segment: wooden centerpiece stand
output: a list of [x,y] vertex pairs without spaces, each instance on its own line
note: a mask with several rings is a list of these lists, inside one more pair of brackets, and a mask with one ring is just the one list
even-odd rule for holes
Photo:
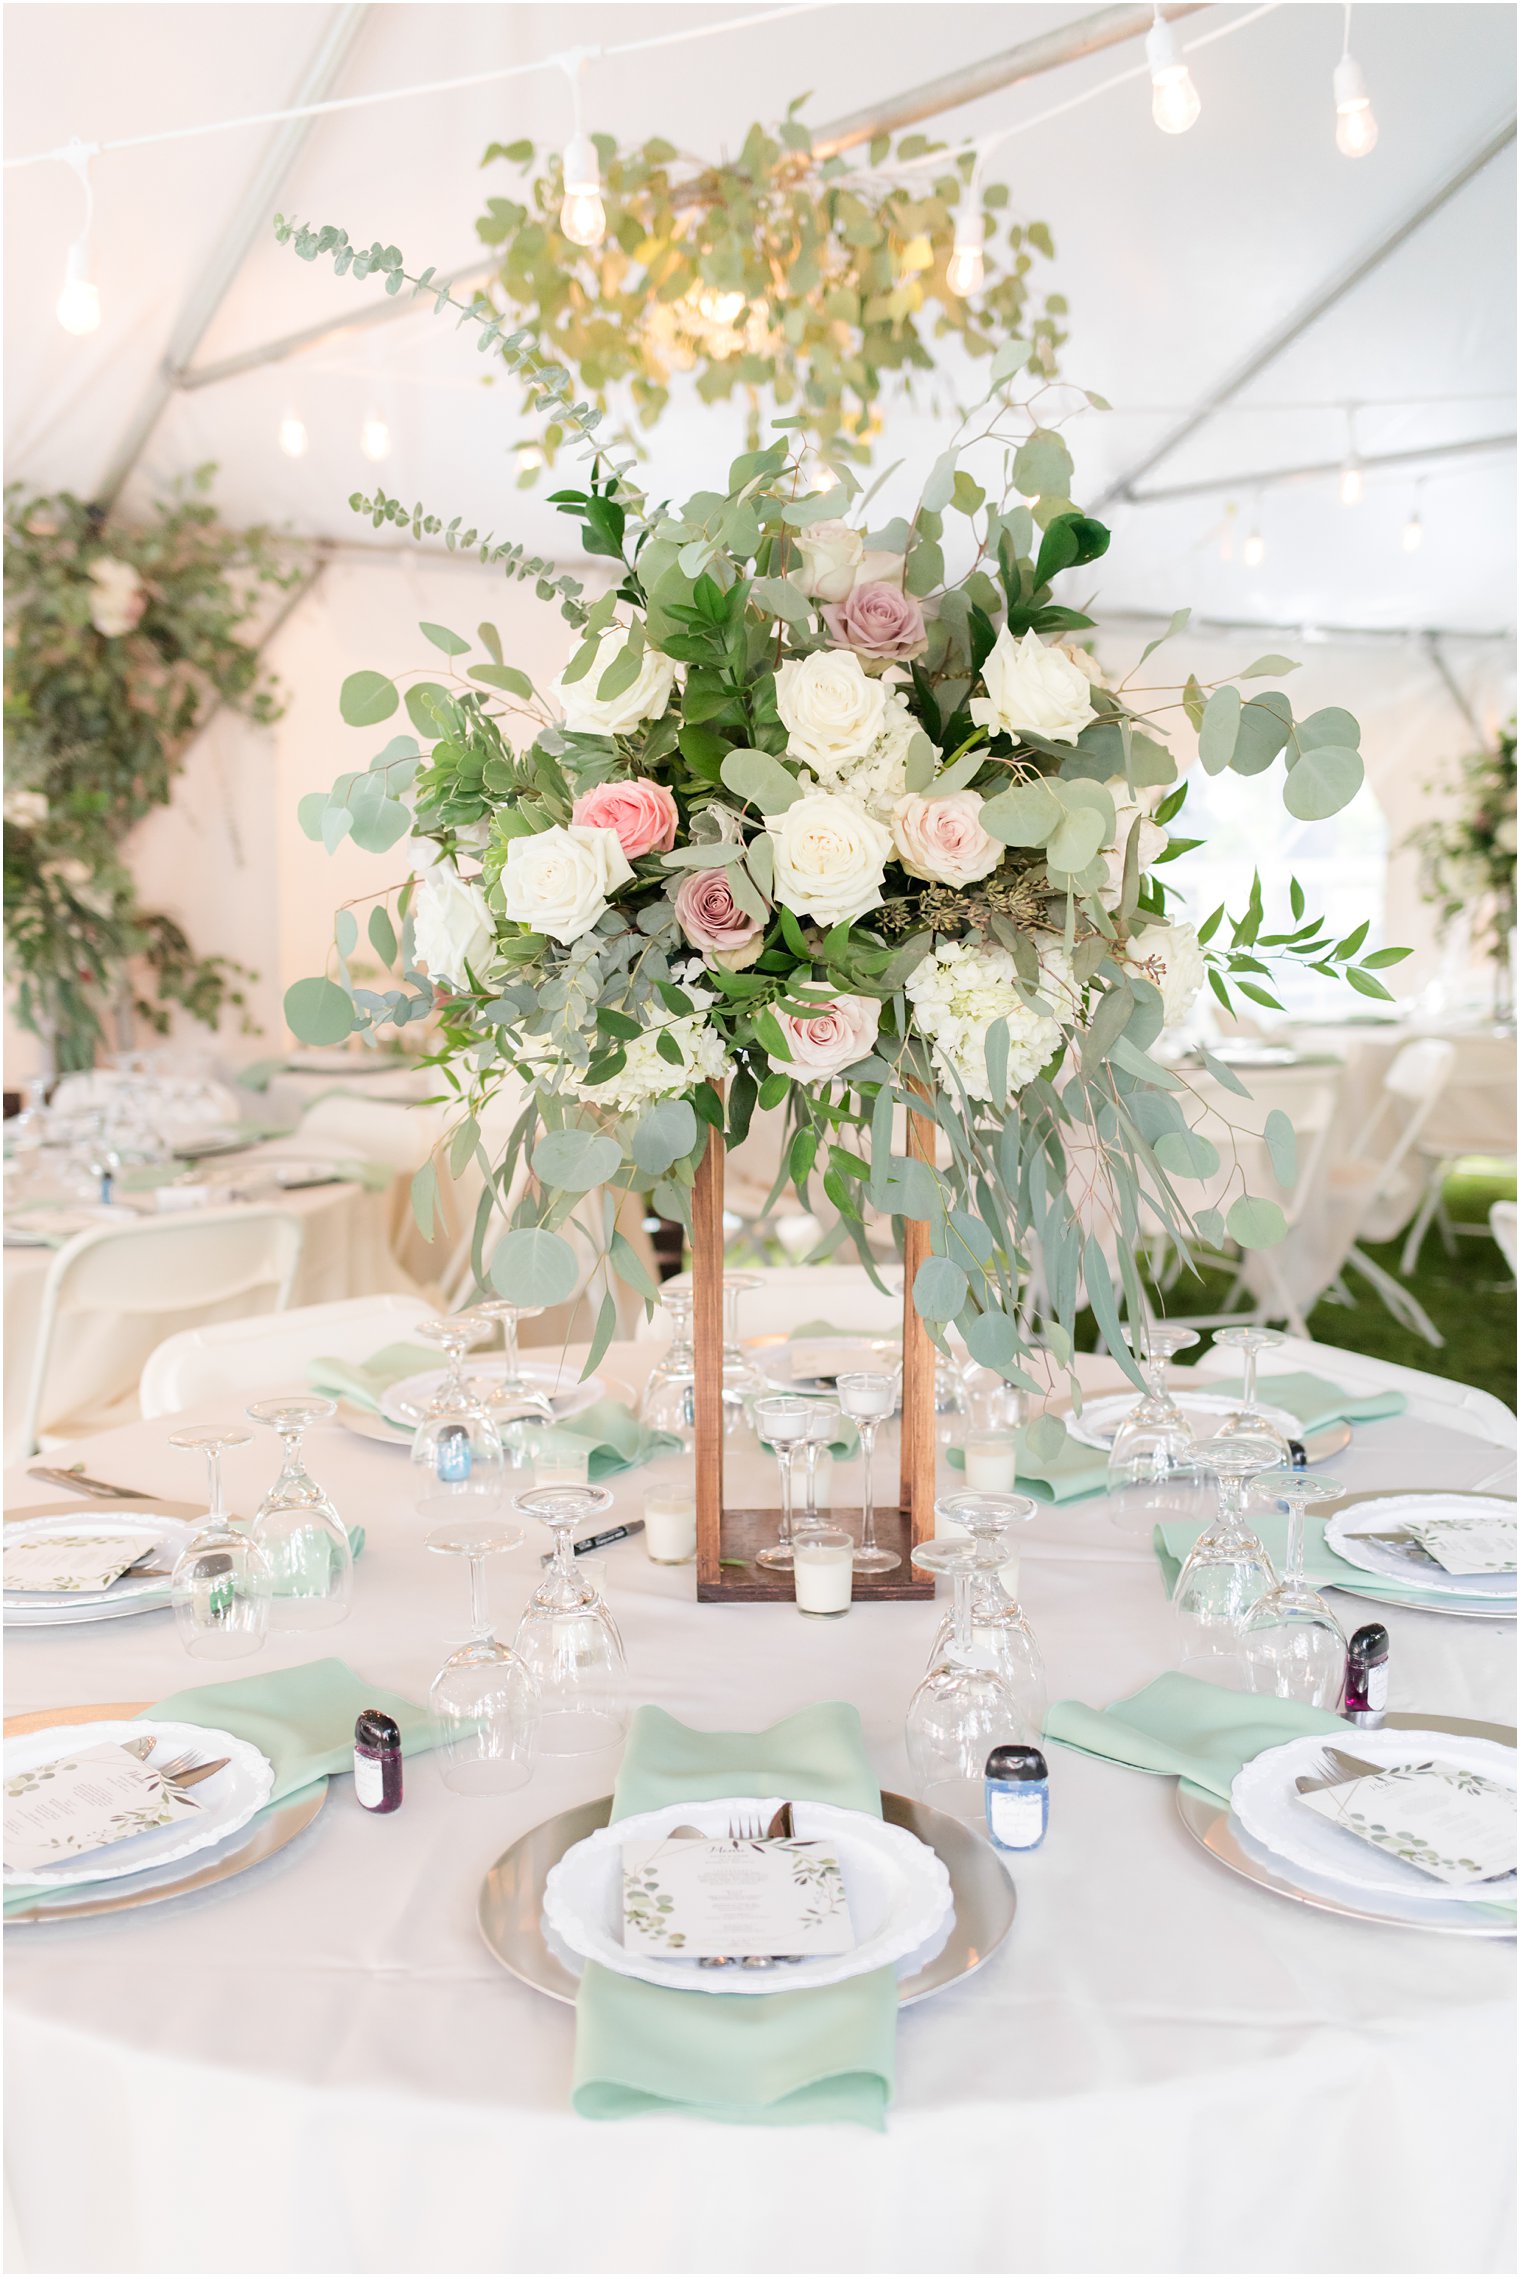
[[[724,1507],[723,1320],[722,1287],[723,1263],[724,1145],[721,1132],[709,1128],[707,1148],[695,1180],[692,1214],[694,1398],[697,1534],[697,1597],[702,1602],[792,1601],[791,1575],[754,1564],[755,1553],[777,1539],[780,1510]],[[900,1554],[901,1565],[885,1574],[855,1572],[853,1600],[922,1600],[934,1595],[933,1578],[915,1571],[910,1562],[911,1546],[934,1534],[935,1454],[934,1349],[913,1305],[911,1292],[918,1265],[929,1252],[929,1228],[923,1221],[905,1221],[905,1262],[900,1486],[898,1505],[877,1504],[877,1541]],[[933,1161],[933,1126],[925,1117],[909,1114],[909,1145],[918,1158]]]

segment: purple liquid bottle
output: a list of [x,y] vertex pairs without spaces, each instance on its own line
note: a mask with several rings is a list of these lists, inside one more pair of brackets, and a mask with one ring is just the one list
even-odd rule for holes
[[400,1808],[403,1797],[402,1748],[399,1725],[385,1712],[366,1708],[356,1720],[354,1743],[354,1792],[360,1806],[377,1815],[391,1813]]

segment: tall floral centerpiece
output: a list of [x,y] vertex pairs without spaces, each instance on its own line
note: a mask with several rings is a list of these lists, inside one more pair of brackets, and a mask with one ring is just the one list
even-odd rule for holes
[[[389,987],[358,986],[349,968],[360,912],[341,911],[329,973],[290,990],[290,1025],[313,1042],[435,1018],[439,1075],[459,1109],[453,1137],[417,1182],[425,1212],[444,1163],[485,1170],[473,1251],[480,1281],[522,1305],[562,1303],[581,1285],[571,1220],[640,1297],[656,1293],[614,1218],[620,1192],[686,1224],[711,1141],[741,1141],[758,1108],[785,1116],[784,1176],[829,1222],[816,1256],[852,1246],[874,1275],[868,1222],[920,1227],[910,1297],[936,1344],[955,1329],[976,1361],[1031,1389],[1035,1340],[1066,1364],[1082,1297],[1127,1367],[1123,1318],[1145,1312],[1136,1256],[1143,1239],[1269,1244],[1284,1222],[1188,1123],[1185,1078],[1155,1052],[1204,986],[1266,1000],[1273,956],[1358,974],[1368,994],[1391,950],[1351,967],[1366,929],[1336,944],[1294,888],[1291,931],[1266,938],[1259,889],[1245,912],[1182,923],[1166,882],[1186,793],[1168,737],[1186,726],[1208,771],[1281,769],[1285,804],[1304,820],[1334,814],[1363,780],[1355,722],[1339,708],[1298,719],[1278,683],[1293,665],[1269,654],[1218,684],[1164,673],[1151,642],[1132,673],[1115,679],[1093,654],[1094,617],[1079,603],[1109,532],[1071,504],[1072,461],[1055,416],[1064,397],[1028,371],[1029,343],[1007,342],[992,361],[990,397],[933,465],[912,512],[875,523],[848,467],[811,489],[795,431],[748,453],[678,510],[648,504],[555,369],[480,308],[461,310],[581,436],[588,478],[555,496],[607,578],[598,596],[512,547],[447,530],[557,602],[577,635],[562,672],[542,689],[505,656],[496,630],[420,629],[444,664],[404,691],[411,726],[305,806],[305,828],[333,843],[349,828],[396,854],[367,912],[368,943],[394,967]],[[298,251],[409,282],[400,253],[286,225]],[[344,684],[342,710],[357,728],[389,722],[404,702],[394,677],[371,670]],[[481,1155],[481,1108],[509,1081],[525,1100],[501,1155]],[[354,501],[376,521],[441,526],[381,495]],[[596,1366],[617,1324],[611,1294],[602,1299],[587,1366]],[[1280,1116],[1269,1135],[1281,1175],[1291,1176],[1292,1133]],[[1039,1252],[1039,1318],[1020,1308],[1032,1252]],[[929,1144],[903,1145],[904,1110],[929,1128]],[[1187,1185],[1206,1178],[1216,1199],[1190,1210]]]
[[1513,1017],[1513,944],[1517,915],[1516,734],[1513,719],[1492,740],[1462,758],[1444,789],[1448,810],[1413,833],[1410,842],[1420,852],[1422,896],[1437,907],[1443,932],[1464,916],[1472,924],[1472,941],[1480,945],[1493,966],[1495,1011],[1499,1017]]

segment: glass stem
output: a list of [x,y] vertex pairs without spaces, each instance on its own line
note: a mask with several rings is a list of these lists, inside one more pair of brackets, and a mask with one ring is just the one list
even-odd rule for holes
[[972,1608],[973,1578],[971,1562],[967,1560],[955,1569],[953,1575],[953,1610],[952,1619],[954,1654],[963,1663],[970,1659],[973,1647],[973,1612]]
[[1243,1377],[1242,1404],[1247,1409],[1254,1408],[1256,1400],[1257,1353],[1253,1347],[1248,1347],[1243,1351],[1242,1360]]
[[491,1634],[490,1617],[485,1588],[484,1557],[477,1553],[468,1557],[472,1637],[478,1641],[485,1641]]
[[501,1322],[505,1368],[505,1383],[507,1387],[515,1387],[520,1379],[516,1314],[504,1315]]
[[792,1500],[792,1445],[777,1446],[777,1455],[780,1478],[782,1509],[780,1526],[778,1532],[778,1544],[785,1547],[791,1543],[793,1519]]
[[1244,1481],[1227,1475],[1217,1475],[1216,1480],[1220,1523],[1227,1532],[1237,1529],[1243,1514],[1244,1504]]
[[1305,1519],[1305,1504],[1295,1496],[1287,1501],[1288,1510],[1285,1559],[1286,1579],[1290,1586],[1301,1587],[1303,1582],[1303,1566]]
[[573,1521],[555,1530],[555,1564],[560,1577],[574,1586],[577,1578],[572,1546]]
[[222,1451],[219,1446],[207,1448],[209,1517],[214,1521],[222,1519],[224,1515],[222,1488],[221,1459]]
[[822,1442],[811,1438],[806,1443],[806,1501],[805,1522],[810,1528],[818,1525],[817,1489],[816,1484],[818,1463]]
[[876,1548],[874,1495],[873,1490],[873,1463],[876,1428],[875,1421],[861,1421],[857,1426],[861,1441],[864,1469],[862,1495],[862,1525],[861,1546],[864,1551]]

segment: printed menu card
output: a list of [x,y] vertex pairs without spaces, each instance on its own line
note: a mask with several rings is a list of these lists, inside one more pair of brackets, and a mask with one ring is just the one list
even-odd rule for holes
[[1464,1768],[1427,1760],[1300,1795],[1307,1807],[1380,1850],[1453,1887],[1513,1874],[1516,1867],[1516,1789]]
[[57,1866],[69,1859],[195,1815],[200,1806],[193,1796],[165,1784],[156,1772],[123,1747],[107,1742],[5,1778],[3,1857],[6,1872],[23,1874]]
[[159,1546],[160,1537],[154,1532],[95,1534],[85,1532],[5,1543],[3,1550],[3,1587],[8,1592],[84,1592],[104,1590],[147,1553]]
[[839,1858],[822,1842],[785,1838],[734,1841],[687,1836],[640,1840],[622,1846],[624,1947],[635,1954],[696,1959],[745,1956],[808,1957],[846,1952],[855,1945]]

